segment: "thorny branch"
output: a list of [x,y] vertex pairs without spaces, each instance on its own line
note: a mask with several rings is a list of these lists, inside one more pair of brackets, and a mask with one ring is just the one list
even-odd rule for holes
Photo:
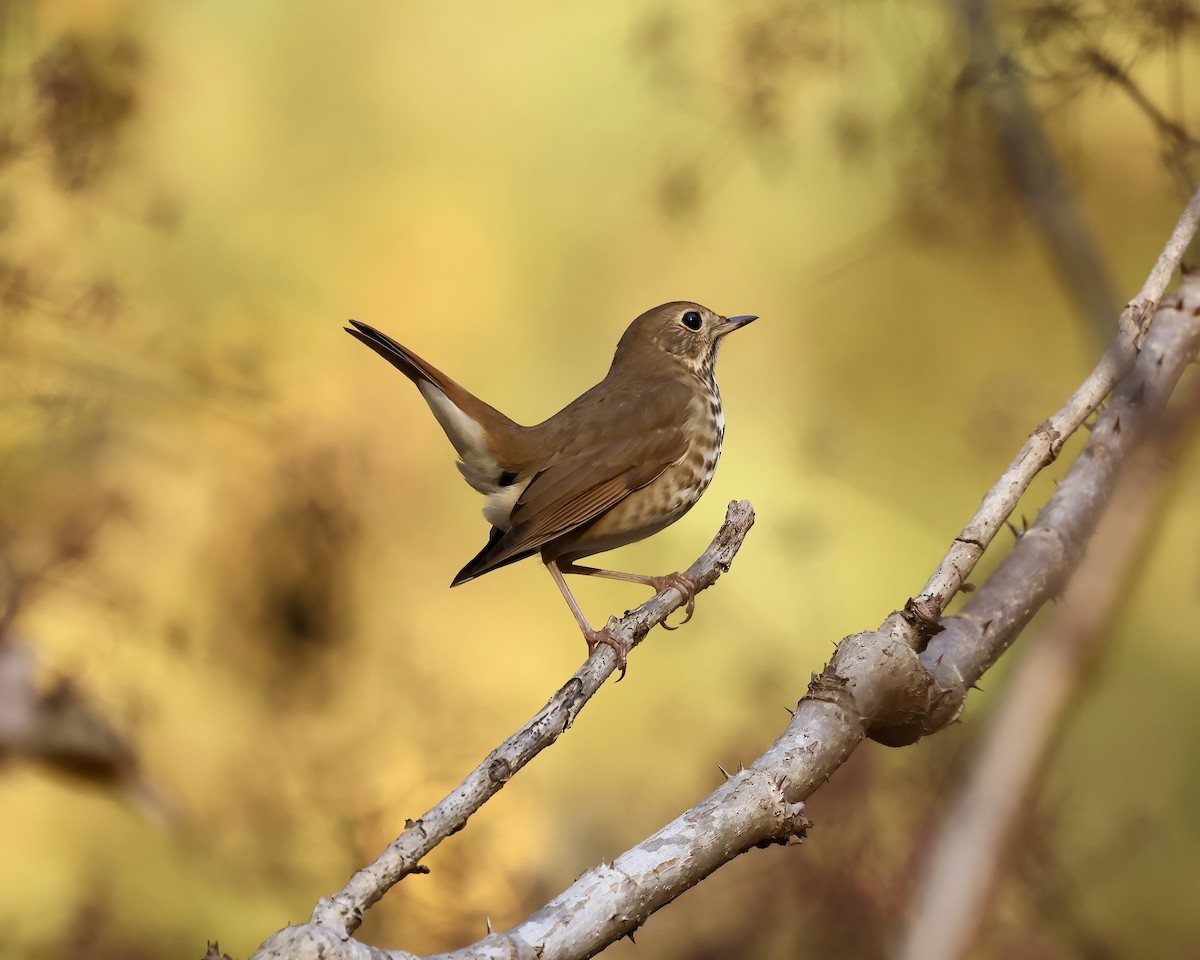
[[[994,663],[1041,606],[1058,594],[1081,557],[1132,448],[1151,429],[1200,342],[1200,276],[1185,277],[1178,292],[1159,308],[1159,300],[1200,222],[1200,191],[1193,197],[1142,290],[1122,314],[1119,333],[1099,365],[1063,408],[1037,429],[933,575],[922,596],[888,618],[877,630],[845,637],[820,675],[814,677],[786,730],[754,763],[729,779],[720,789],[610,864],[593,868],[546,906],[509,930],[441,958],[588,958],[638,928],[648,916],[732,858],[755,846],[799,840],[808,828],[802,805],[866,738],[901,746],[944,727],[959,715],[968,689]],[[1118,384],[1085,447],[1036,521],[958,615],[941,619],[941,614],[1036,473],[1054,460],[1066,439]],[[347,938],[359,918],[352,902],[319,905],[312,922],[280,931],[259,949],[256,958],[411,958],[410,953],[382,951]],[[603,650],[594,656],[608,658],[602,669],[611,672],[614,658]],[[650,605],[672,603],[660,595]]]
[[1043,603],[1060,595],[1106,505],[1131,450],[1154,427],[1156,418],[1186,365],[1194,360],[1200,328],[1200,275],[1186,276],[1177,291],[1163,304],[1133,369],[1122,380],[1109,403],[1097,419],[1088,442],[1035,523],[1020,538],[1012,552],[956,615],[942,619],[943,631],[932,639],[922,659],[945,700],[934,708],[926,721],[936,729],[951,710],[956,716],[966,692],[999,657]]
[[1194,384],[1186,400],[1171,412],[1128,462],[1102,523],[1053,618],[1032,642],[1005,689],[962,790],[939,819],[941,826],[914,893],[904,938],[895,956],[900,960],[951,960],[964,956],[987,913],[989,895],[1008,857],[1008,847],[1042,770],[1050,757],[1082,683],[1093,671],[1111,633],[1106,629],[1133,573],[1156,516],[1178,473],[1170,469],[1182,448],[1200,431],[1200,384]]
[[980,507],[963,530],[915,600],[910,601],[908,612],[915,629],[910,636],[914,647],[920,651],[945,608],[971,573],[984,551],[1004,524],[1038,472],[1056,459],[1063,445],[1111,391],[1115,382],[1134,362],[1162,296],[1200,224],[1200,189],[1189,201],[1163,251],[1138,295],[1126,307],[1119,320],[1118,333],[1094,370],[1060,410],[1038,426],[1006,470],[986,494]]

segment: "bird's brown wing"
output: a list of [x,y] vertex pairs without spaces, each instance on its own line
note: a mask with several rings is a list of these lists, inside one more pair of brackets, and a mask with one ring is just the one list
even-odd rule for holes
[[687,452],[684,424],[691,395],[684,385],[670,382],[649,393],[642,392],[626,397],[608,397],[619,412],[590,408],[596,415],[579,419],[571,433],[563,436],[559,448],[532,478],[513,508],[509,530],[494,531],[486,547],[454,577],[454,586],[531,554],[547,543],[601,516],[631,493],[647,485]]

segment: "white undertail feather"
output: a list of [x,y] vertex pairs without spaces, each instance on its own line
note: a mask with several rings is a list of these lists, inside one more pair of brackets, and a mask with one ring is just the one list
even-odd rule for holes
[[488,495],[487,502],[483,510],[484,518],[495,527],[507,531],[511,525],[511,514],[520,495],[528,482],[518,482],[504,487],[500,487]]
[[417,385],[433,413],[460,456],[459,469],[470,485],[480,492],[490,494],[497,490],[498,480],[503,471],[486,443],[482,426],[466,414],[449,400],[443,391],[430,381],[420,380]]

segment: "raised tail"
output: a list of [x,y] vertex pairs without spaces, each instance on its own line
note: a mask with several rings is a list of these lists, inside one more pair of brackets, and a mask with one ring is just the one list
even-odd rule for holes
[[520,469],[521,434],[527,430],[478,398],[404,346],[371,326],[351,319],[346,331],[383,357],[415,383],[459,455],[461,472],[475,489],[485,493],[494,493],[504,477]]

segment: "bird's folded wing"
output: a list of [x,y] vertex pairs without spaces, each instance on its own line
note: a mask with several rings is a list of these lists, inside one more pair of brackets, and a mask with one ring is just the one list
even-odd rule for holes
[[581,424],[578,432],[564,438],[562,446],[532,478],[512,510],[510,528],[501,536],[495,537],[478,557],[460,574],[458,583],[530,554],[547,543],[599,517],[631,493],[652,482],[686,453],[688,445],[685,423],[689,393],[680,385],[678,390],[662,391],[651,397],[626,402],[622,417]]
[[[511,519],[512,547],[526,550],[537,547],[598,517],[630,494],[655,480],[684,450],[669,452],[660,447],[652,459],[645,459],[635,465],[617,461],[598,463],[592,458],[579,458],[557,464],[536,476],[514,510]],[[540,489],[534,489],[535,497],[525,500],[535,482]]]

